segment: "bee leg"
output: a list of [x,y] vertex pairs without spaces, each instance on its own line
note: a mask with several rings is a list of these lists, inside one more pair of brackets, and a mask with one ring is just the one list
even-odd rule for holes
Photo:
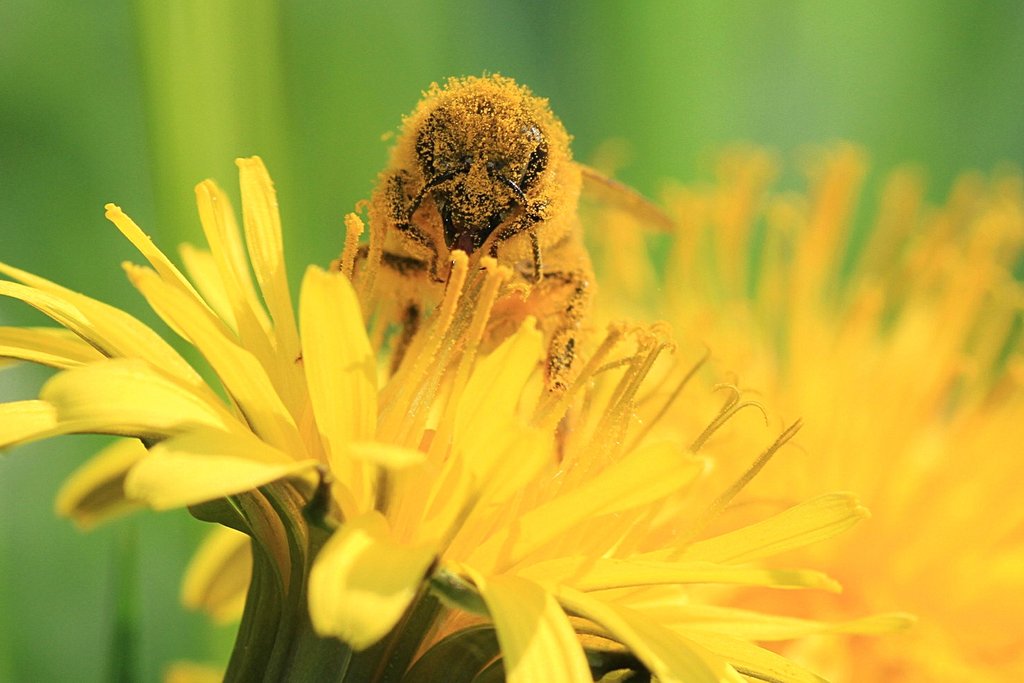
[[567,382],[569,378],[569,374],[575,355],[576,330],[564,328],[554,335],[549,346],[548,362],[546,372],[547,388],[554,393],[563,393],[567,388]]
[[390,365],[391,374],[394,374],[398,369],[412,340],[419,328],[421,313],[419,305],[414,302],[409,302],[405,308],[401,320],[401,329],[394,344]]
[[[425,261],[414,257],[397,254],[384,250],[381,255],[381,265],[391,271],[395,272],[404,277],[409,276],[417,276],[428,270],[429,266]],[[357,274],[367,261],[369,253],[369,246],[364,244],[357,248],[354,260],[354,269]],[[332,260],[330,266],[331,270],[341,270],[341,258]]]
[[543,278],[543,266],[541,258],[541,251],[538,237],[535,230],[530,230],[528,234],[530,238],[534,269],[534,283],[540,283]]
[[543,273],[544,285],[549,284],[565,289],[567,293],[564,297],[564,307],[561,318],[563,324],[555,330],[549,343],[546,376],[548,388],[554,392],[564,391],[571,376],[571,372],[576,353],[576,341],[579,335],[581,322],[589,305],[591,294],[587,274],[580,270]]
[[429,251],[431,255],[429,259],[429,272],[432,279],[436,282],[442,282],[445,280],[439,276],[437,258],[437,249],[433,241],[414,224],[407,221],[396,221],[394,225],[396,229],[403,233]]
[[534,271],[533,283],[538,284],[542,281],[544,276],[540,245],[535,226],[544,219],[537,213],[528,213],[518,220],[501,229],[495,236],[490,249],[490,255],[496,259],[499,245],[503,242],[523,232],[527,232],[530,239]]
[[386,198],[387,213],[396,230],[400,231],[412,240],[423,247],[425,252],[431,255],[430,260],[430,273],[434,280],[438,280],[437,261],[437,246],[431,238],[412,222],[412,215],[418,207],[422,192],[414,200],[410,201],[405,189],[406,172],[399,172],[388,177],[386,185],[387,189]]

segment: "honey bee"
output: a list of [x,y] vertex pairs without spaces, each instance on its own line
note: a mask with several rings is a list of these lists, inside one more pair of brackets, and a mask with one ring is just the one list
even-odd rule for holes
[[487,334],[495,344],[529,314],[535,317],[548,342],[547,379],[551,389],[563,388],[571,373],[581,330],[595,288],[592,266],[584,244],[578,207],[584,176],[601,177],[572,160],[569,135],[546,101],[512,80],[497,75],[449,80],[443,87],[434,84],[403,124],[402,132],[392,150],[389,167],[380,175],[368,207],[372,238],[383,240],[382,266],[410,286],[387,288],[400,293],[405,342],[411,337],[423,312],[441,297],[454,250],[466,252],[472,266],[484,256],[491,256],[514,273],[497,301]]

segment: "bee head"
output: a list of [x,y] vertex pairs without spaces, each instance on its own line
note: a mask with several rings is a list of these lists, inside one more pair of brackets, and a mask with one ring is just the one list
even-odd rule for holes
[[427,192],[433,199],[444,226],[444,238],[449,249],[461,249],[469,253],[477,250],[499,226],[528,210],[528,193],[538,182],[548,165],[548,141],[538,112],[547,112],[546,103],[507,79],[493,77],[453,81],[436,93],[433,105],[416,134],[415,158]]

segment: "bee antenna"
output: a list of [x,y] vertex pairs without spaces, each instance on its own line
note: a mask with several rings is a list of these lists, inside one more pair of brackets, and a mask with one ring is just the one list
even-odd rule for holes
[[445,182],[454,178],[460,174],[468,172],[469,168],[460,168],[434,177],[427,182],[414,199],[409,209],[409,218],[416,212],[425,197],[426,193],[430,190]]
[[506,176],[500,173],[493,172],[494,178],[498,180],[511,189],[516,195],[521,202],[525,205],[527,202],[526,196],[517,184]]

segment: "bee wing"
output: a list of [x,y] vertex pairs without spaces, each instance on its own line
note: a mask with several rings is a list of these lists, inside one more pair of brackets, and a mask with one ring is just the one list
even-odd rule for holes
[[576,163],[582,173],[584,193],[593,198],[628,212],[643,223],[656,228],[661,231],[672,232],[676,227],[676,222],[659,206],[636,190],[584,164]]

